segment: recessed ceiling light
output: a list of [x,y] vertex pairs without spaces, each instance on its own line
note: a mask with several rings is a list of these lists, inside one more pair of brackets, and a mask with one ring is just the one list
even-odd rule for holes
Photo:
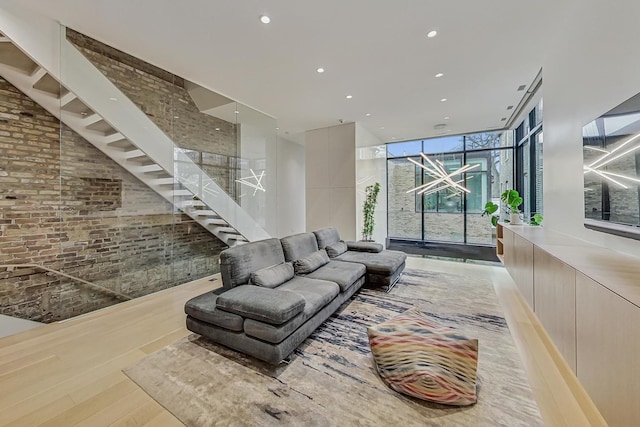
[[451,132],[453,131],[449,129],[447,130],[445,131],[447,132]]
[[346,99],[351,99],[354,97],[352,95],[348,95],[347,94]]
[[429,38],[433,38],[437,36],[438,32],[435,30],[433,30],[431,31],[427,34],[428,39]]
[[394,136],[392,136],[392,139],[394,140],[397,138]]
[[265,15],[261,15],[263,16],[260,16],[260,20],[263,24],[267,24],[271,21],[269,17]]
[[279,130],[279,127],[276,127],[275,130]]
[[448,101],[447,100],[447,98],[443,98],[439,101],[444,102]]
[[117,98],[111,97],[108,99],[111,101],[117,101]]
[[174,119],[179,119],[179,116],[174,116]]
[[372,113],[366,113],[365,116],[367,116],[367,117],[372,115],[370,114]]
[[215,128],[216,131],[220,131],[220,128]]
[[444,120],[448,120],[451,118],[449,116],[445,116],[444,119]]
[[440,73],[435,74],[436,79],[437,78],[441,78],[440,77],[444,76],[444,74],[440,72]]
[[383,126],[378,129],[384,130],[386,128]]
[[239,111],[237,110],[234,111],[235,114],[239,114]]
[[324,73],[325,69],[321,67],[316,69],[317,73]]

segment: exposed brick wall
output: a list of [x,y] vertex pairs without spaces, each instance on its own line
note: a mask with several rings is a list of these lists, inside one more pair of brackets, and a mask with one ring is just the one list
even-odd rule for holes
[[[56,119],[4,80],[0,78],[0,264],[37,263],[85,279],[125,294],[136,297],[217,272],[218,253],[225,247],[222,243],[187,217],[174,212],[172,206],[79,136],[60,124]],[[118,301],[61,277],[27,269],[7,270],[0,267],[0,313],[46,322],[63,319],[113,304]]]
[[[180,147],[204,153],[210,153],[232,158],[237,156],[237,125],[200,112],[184,86],[184,80],[141,60],[74,31],[67,29],[67,38],[99,69],[162,130]],[[207,174],[222,188],[234,197],[236,176],[229,173],[229,160],[224,158],[222,162],[205,167]]]

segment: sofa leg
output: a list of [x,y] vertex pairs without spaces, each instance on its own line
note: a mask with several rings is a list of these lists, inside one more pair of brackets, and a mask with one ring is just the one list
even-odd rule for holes
[[400,273],[396,279],[389,285],[385,288],[383,288],[386,293],[389,293],[393,288],[399,281],[402,276],[403,273]]

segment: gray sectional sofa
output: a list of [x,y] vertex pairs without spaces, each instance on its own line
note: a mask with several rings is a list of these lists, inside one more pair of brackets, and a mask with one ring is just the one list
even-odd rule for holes
[[[370,260],[368,265],[348,259],[330,259],[325,248],[319,248],[317,235],[313,233],[303,233],[280,239],[273,238],[241,245],[223,251],[220,256],[222,288],[200,295],[188,301],[185,306],[187,328],[216,342],[270,363],[275,364],[286,358],[293,350],[341,305],[355,293],[368,278],[385,275],[380,266],[390,256],[383,251],[376,253],[361,253],[380,260],[374,262]],[[399,275],[404,265],[404,257],[399,265],[395,256],[385,271],[392,271],[391,275]],[[327,234],[319,230],[320,235]]]

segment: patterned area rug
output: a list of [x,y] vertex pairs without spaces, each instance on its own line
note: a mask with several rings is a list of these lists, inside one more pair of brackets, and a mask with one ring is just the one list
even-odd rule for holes
[[[129,377],[187,426],[374,426],[381,425],[424,426],[531,426],[543,425],[537,407],[491,283],[464,276],[407,269],[396,287],[388,295],[377,290],[362,289],[307,339],[286,362],[274,367],[211,342],[194,334],[151,355],[125,370]],[[478,403],[468,407],[449,407],[417,400],[392,391],[379,378],[369,349],[366,329],[368,325],[384,321],[412,307],[418,307],[429,317],[444,325],[457,328],[466,336],[479,338]]]

